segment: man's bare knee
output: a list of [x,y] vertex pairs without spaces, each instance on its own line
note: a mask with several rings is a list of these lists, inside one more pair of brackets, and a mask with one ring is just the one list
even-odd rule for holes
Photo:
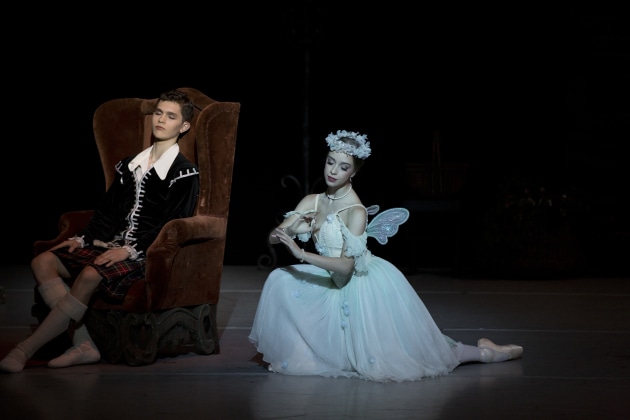
[[94,267],[87,265],[76,278],[72,287],[72,294],[78,299],[87,304],[100,282],[102,277]]
[[41,285],[42,283],[52,279],[60,277],[65,278],[69,277],[68,271],[63,267],[55,254],[49,251],[45,251],[32,259],[31,264],[31,269],[34,275],[36,282]]

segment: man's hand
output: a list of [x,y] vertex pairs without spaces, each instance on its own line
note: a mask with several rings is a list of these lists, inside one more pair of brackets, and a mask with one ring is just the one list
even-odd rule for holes
[[68,239],[55,246],[50,249],[51,251],[57,249],[64,248],[68,248],[68,252],[72,253],[75,249],[80,248],[81,248],[81,243],[78,241],[72,239]]
[[109,267],[115,263],[128,259],[130,255],[126,249],[122,248],[117,248],[113,249],[109,249],[102,254],[95,258],[94,263],[98,265],[104,265],[107,267]]

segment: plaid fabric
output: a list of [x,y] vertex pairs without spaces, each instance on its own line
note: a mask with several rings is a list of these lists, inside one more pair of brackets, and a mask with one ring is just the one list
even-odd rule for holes
[[103,278],[98,286],[97,291],[116,301],[122,301],[132,284],[145,277],[145,260],[125,260],[114,264],[109,267],[94,264],[93,260],[107,250],[106,248],[98,248],[91,246],[87,246],[83,248],[75,249],[73,253],[68,252],[66,248],[59,249],[52,251],[60,260],[74,278],[87,266],[92,266]]

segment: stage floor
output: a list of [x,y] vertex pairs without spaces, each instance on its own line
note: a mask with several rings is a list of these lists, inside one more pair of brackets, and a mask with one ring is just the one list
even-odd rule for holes
[[[122,364],[101,363],[60,369],[46,368],[46,361],[31,361],[22,373],[0,375],[0,416],[4,419],[209,419],[336,419],[347,418],[370,419],[530,419],[534,418],[623,419],[630,417],[630,278],[577,278],[550,280],[469,279],[419,271],[408,278],[445,334],[464,343],[475,344],[478,338],[487,337],[497,343],[515,343],[524,346],[523,359],[495,364],[469,364],[458,367],[449,376],[406,383],[376,383],[355,379],[286,376],[265,370],[247,338],[267,272],[254,266],[225,266],[218,312],[221,353],[214,355],[187,354],[175,357],[162,357],[150,366],[132,367]],[[37,325],[30,313],[33,285],[29,266],[0,266],[0,284],[7,298],[0,305],[0,358]]]

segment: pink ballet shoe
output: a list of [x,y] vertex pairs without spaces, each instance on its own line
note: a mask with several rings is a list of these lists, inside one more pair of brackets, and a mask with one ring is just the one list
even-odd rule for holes
[[48,367],[53,368],[61,368],[76,365],[96,363],[96,362],[100,361],[101,356],[99,351],[90,344],[91,343],[87,341],[77,345],[73,346],[60,356],[49,361]]
[[523,351],[523,347],[512,344],[504,345],[500,346],[485,338],[478,339],[477,347],[481,349],[481,363],[490,363],[501,362],[521,358]]

